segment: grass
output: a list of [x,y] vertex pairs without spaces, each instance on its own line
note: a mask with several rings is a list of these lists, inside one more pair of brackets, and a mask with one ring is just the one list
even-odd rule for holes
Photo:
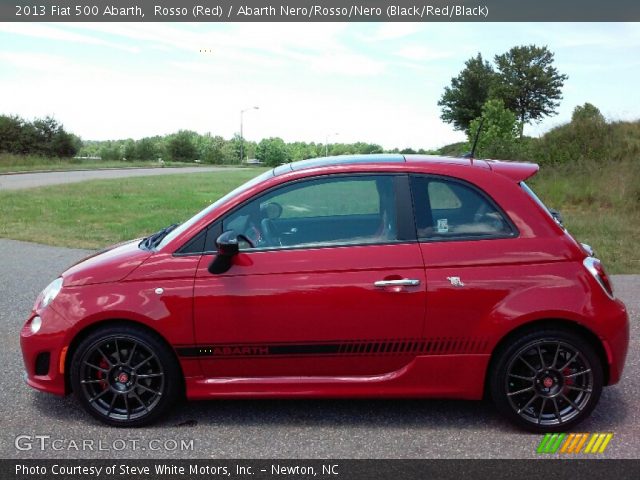
[[[88,169],[111,168],[152,167],[160,167],[161,165],[156,161],[112,161],[89,159],[61,158],[54,158],[35,156],[29,156],[15,155],[2,153],[0,156],[0,174],[12,172],[26,172],[44,170],[69,170]],[[171,167],[188,166],[192,167],[201,164],[176,162],[166,162],[162,165]]]
[[0,192],[0,236],[58,246],[85,248],[100,248],[112,243],[143,236],[170,224],[183,221],[245,181],[255,176],[265,169],[248,169],[237,171],[146,177],[138,177],[114,180],[102,180],[16,191]]
[[[265,169],[248,169],[236,171],[95,181],[18,191],[0,192],[0,236],[59,246],[90,248],[99,248],[112,243],[145,235],[166,225],[184,220],[246,180],[256,175]],[[640,273],[640,254],[635,241],[640,237],[640,162],[633,160],[626,161],[601,163],[590,161],[559,165],[545,165],[529,183],[547,205],[560,210],[571,233],[580,241],[592,245],[611,273]]]
[[640,237],[640,162],[634,159],[617,162],[607,162],[585,161],[569,164],[543,166],[538,174],[528,182],[534,189],[540,198],[550,207],[560,210],[567,228],[576,239],[592,246],[610,273],[640,273],[640,252],[635,241]]

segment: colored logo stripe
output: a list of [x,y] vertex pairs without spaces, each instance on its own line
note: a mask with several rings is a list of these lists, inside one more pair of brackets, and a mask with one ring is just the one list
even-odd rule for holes
[[554,434],[546,434],[538,448],[537,453],[544,453],[549,454],[556,453],[562,442],[567,435],[563,433],[558,434],[556,433]]
[[591,454],[599,453],[603,453],[605,450],[613,435],[609,433],[603,433],[599,434],[594,434],[587,445],[585,449],[584,453],[593,453]]
[[603,453],[613,437],[613,433],[593,433],[595,434],[584,433],[571,434],[557,433],[553,434],[549,433],[544,436],[537,449],[537,454],[552,454],[556,453],[567,454],[576,454],[580,453],[593,454]]

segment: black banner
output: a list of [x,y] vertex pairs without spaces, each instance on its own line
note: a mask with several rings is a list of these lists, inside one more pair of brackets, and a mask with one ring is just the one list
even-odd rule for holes
[[231,478],[261,480],[284,477],[295,479],[345,479],[366,480],[383,479],[406,480],[460,480],[464,479],[491,480],[510,478],[521,480],[547,478],[560,479],[610,479],[623,480],[640,478],[640,460],[579,460],[575,459],[507,460],[210,460],[167,460],[0,460],[0,478],[16,480],[41,479],[107,480],[120,479],[189,480],[223,478]]
[[424,1],[400,0],[391,1],[371,0],[356,0],[352,2],[341,0],[247,0],[243,1],[187,0],[18,0],[11,1],[0,0],[0,21],[29,22],[49,21],[72,22],[294,22],[474,22],[531,21],[572,21],[585,22],[602,21],[627,22],[640,21],[640,2],[633,0],[429,0]]

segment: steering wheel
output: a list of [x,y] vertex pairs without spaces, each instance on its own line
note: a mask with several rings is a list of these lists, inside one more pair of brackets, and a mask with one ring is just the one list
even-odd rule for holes
[[273,220],[280,217],[283,211],[283,207],[277,202],[268,202],[260,206],[261,213],[264,218],[260,221],[261,232],[265,242],[268,246],[281,246],[282,244],[279,232]]
[[281,240],[277,230],[272,219],[266,218],[261,221],[262,232],[264,239],[268,246],[281,246]]

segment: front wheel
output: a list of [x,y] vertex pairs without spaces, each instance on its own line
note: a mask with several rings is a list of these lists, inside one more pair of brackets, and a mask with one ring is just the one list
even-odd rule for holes
[[71,383],[75,394],[82,406],[92,415],[103,422],[113,426],[126,427],[137,427],[150,423],[169,408],[178,396],[182,384],[180,370],[171,349],[156,335],[141,328],[129,325],[112,325],[97,330],[88,335],[79,345],[74,354],[71,364]]
[[603,377],[601,361],[591,345],[580,336],[572,332],[559,329],[545,329],[525,334],[497,353],[490,379],[490,392],[498,410],[517,424],[529,430],[537,432],[551,432],[566,431],[586,418],[596,406],[602,391]]

